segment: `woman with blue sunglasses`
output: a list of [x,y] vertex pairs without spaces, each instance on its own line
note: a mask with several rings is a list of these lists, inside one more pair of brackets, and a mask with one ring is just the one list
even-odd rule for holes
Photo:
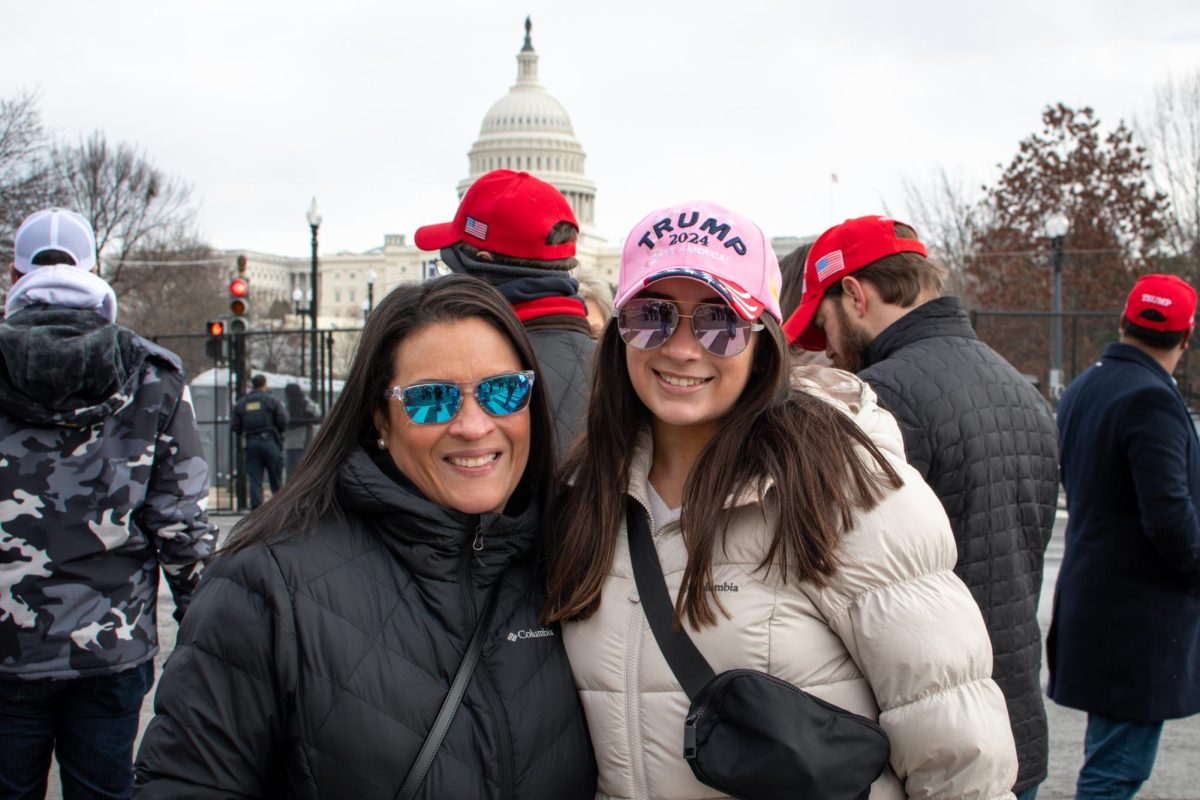
[[[600,338],[585,437],[567,455],[560,508],[550,526],[547,623],[560,622],[596,749],[600,798],[723,798],[721,783],[684,759],[704,752],[705,735],[682,684],[698,698],[701,670],[666,633],[670,663],[658,643],[659,632],[682,629],[714,673],[743,668],[762,672],[878,724],[890,739],[890,760],[875,759],[859,778],[873,800],[900,798],[1010,798],[1017,761],[1003,696],[991,678],[992,652],[983,619],[968,590],[953,572],[957,549],[942,505],[906,461],[900,431],[868,386],[849,373],[821,367],[790,369],[779,306],[780,270],[769,242],[755,223],[712,203],[699,202],[655,210],[633,229],[623,249],[615,315]],[[780,764],[752,751],[755,784],[784,787],[757,797],[845,797],[802,782],[823,767],[766,775]]]
[[592,798],[595,788],[595,763],[557,626],[543,626],[538,618],[544,595],[535,545],[554,469],[553,424],[523,328],[503,296],[477,278],[454,276],[396,289],[376,307],[361,337],[345,387],[292,478],[279,493],[243,521],[209,569],[182,623],[177,647],[165,670],[135,770],[137,797],[242,798]]

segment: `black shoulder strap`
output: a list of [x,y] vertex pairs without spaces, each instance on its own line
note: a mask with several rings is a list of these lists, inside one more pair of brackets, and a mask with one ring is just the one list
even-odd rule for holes
[[395,796],[396,800],[412,800],[420,788],[434,760],[442,742],[459,707],[466,689],[480,657],[483,643],[493,615],[500,584],[498,580],[496,585],[490,592],[483,611],[478,621],[452,684],[427,737],[401,788]]
[[627,500],[627,531],[634,577],[642,607],[658,645],[672,671],[690,699],[694,699],[715,674],[712,668],[704,658],[685,631],[676,631],[674,625],[674,609],[645,514],[640,504],[630,496]]

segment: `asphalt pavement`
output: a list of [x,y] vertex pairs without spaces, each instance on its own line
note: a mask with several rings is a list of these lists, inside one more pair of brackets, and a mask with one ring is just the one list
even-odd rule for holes
[[[1137,797],[1141,800],[1200,800],[1200,715],[1187,719],[1168,722],[1165,727],[1154,772]],[[1039,800],[1057,800],[1074,797],[1075,778],[1083,759],[1083,739],[1086,721],[1085,713],[1058,706],[1047,699],[1046,707],[1049,720],[1050,742],[1049,773],[1039,792]],[[1039,610],[1039,617],[1044,634],[1049,625],[1053,590],[1062,558],[1066,513],[1060,509],[1046,558],[1045,576]],[[164,580],[160,586],[159,605],[160,651],[156,659],[157,674],[161,674],[162,667],[175,644],[177,627],[172,617],[173,605]],[[143,706],[139,739],[153,713],[151,694]],[[213,517],[225,536],[239,517]],[[48,798],[61,798],[56,768],[52,773]],[[1048,672],[1043,665],[1043,686]]]

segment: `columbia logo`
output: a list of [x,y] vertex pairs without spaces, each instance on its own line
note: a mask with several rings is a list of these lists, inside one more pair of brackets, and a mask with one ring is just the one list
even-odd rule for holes
[[553,630],[546,628],[538,629],[524,629],[513,632],[509,632],[506,637],[507,641],[514,642],[526,639],[552,637],[556,635]]
[[728,582],[723,582],[718,584],[709,584],[705,585],[705,591],[712,592],[738,592],[740,587],[738,585]]

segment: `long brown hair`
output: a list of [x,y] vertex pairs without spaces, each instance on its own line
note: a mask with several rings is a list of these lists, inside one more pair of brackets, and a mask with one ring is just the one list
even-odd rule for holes
[[[759,569],[778,569],[784,580],[811,580],[822,586],[839,566],[834,552],[856,509],[874,507],[887,485],[897,489],[903,481],[866,434],[850,419],[826,402],[790,387],[784,334],[773,318],[764,317],[765,330],[757,336],[750,378],[735,407],[702,451],[685,482],[681,525],[689,556],[675,610],[676,625],[681,625],[685,614],[695,626],[716,624],[716,615],[704,586],[711,584],[713,555],[733,517],[734,509],[726,506],[726,498],[742,487],[774,485],[765,498],[779,514],[773,538]],[[651,415],[634,390],[627,369],[625,347],[612,323],[605,330],[596,355],[586,433],[569,452],[562,467],[555,513],[546,529],[549,565],[547,605],[542,617],[548,622],[587,618],[596,612],[624,519],[630,469],[638,435],[650,423]],[[857,448],[864,449],[879,469],[872,469]]]
[[[294,476],[290,477],[279,492],[238,524],[224,550],[233,552],[260,541],[277,541],[289,536],[314,530],[319,517],[328,512],[343,514],[334,497],[340,466],[358,446],[373,448],[378,435],[374,423],[375,411],[387,413],[385,392],[393,376],[395,349],[408,337],[430,325],[480,318],[496,329],[515,348],[523,369],[537,370],[536,358],[520,322],[507,301],[496,289],[474,277],[454,274],[418,285],[397,287],[374,309],[361,336],[342,393],[333,406],[319,432],[307,448]],[[545,507],[555,468],[554,426],[542,382],[535,379],[530,406],[530,447],[527,465],[517,491],[527,490],[534,502]]]

